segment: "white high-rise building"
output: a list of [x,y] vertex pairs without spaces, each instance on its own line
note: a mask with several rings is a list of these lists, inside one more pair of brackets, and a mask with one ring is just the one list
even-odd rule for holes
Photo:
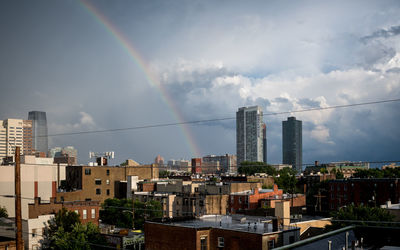
[[238,166],[242,161],[263,162],[263,112],[261,107],[257,106],[253,106],[251,107],[243,107],[238,110],[236,114],[236,119],[237,155],[237,162]]
[[22,154],[32,154],[33,149],[32,144],[32,121],[19,119],[7,119],[5,120],[0,120],[0,159],[7,158],[9,157],[13,159],[15,152],[15,147],[19,146]]

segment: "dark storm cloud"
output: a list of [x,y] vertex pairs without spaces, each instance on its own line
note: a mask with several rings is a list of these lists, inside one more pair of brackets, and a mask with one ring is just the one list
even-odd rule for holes
[[374,32],[370,35],[362,37],[361,40],[364,43],[377,38],[388,38],[394,36],[400,35],[400,25],[396,26],[391,26],[390,28],[386,29],[381,29]]

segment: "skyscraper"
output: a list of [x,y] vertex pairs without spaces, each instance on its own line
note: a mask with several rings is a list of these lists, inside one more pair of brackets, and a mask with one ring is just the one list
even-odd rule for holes
[[32,125],[33,148],[38,152],[43,152],[47,153],[48,151],[48,145],[47,128],[47,124],[46,113],[41,111],[30,111],[28,115],[28,120],[32,120],[33,126]]
[[244,161],[263,162],[263,124],[262,120],[263,114],[261,107],[257,106],[252,107],[243,107],[238,110],[236,114],[236,125],[237,133],[236,131],[237,143],[237,165]]
[[266,125],[267,124],[263,123],[263,150],[263,162],[266,163],[267,163],[267,140],[266,129]]
[[302,170],[302,121],[298,120],[294,117],[288,117],[287,121],[282,121],[282,149],[283,157],[282,164],[290,164],[300,173]]
[[32,121],[19,119],[8,119],[4,120],[0,120],[0,159],[7,158],[11,157],[13,159],[15,152],[15,146],[20,146],[22,154],[27,155],[32,154],[33,149],[32,146]]

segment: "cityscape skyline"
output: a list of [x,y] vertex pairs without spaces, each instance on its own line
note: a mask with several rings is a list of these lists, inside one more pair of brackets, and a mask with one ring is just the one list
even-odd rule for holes
[[[106,1],[54,2],[37,1],[33,3],[28,1],[19,3],[7,2],[1,3],[0,27],[5,38],[0,43],[1,119],[12,118],[24,119],[30,110],[46,110],[49,135],[81,131],[92,131],[211,119],[232,116],[238,107],[260,105],[266,114],[392,99],[400,96],[399,76],[400,60],[398,12],[400,5],[397,1],[362,1],[326,3],[291,3],[290,9],[286,3],[269,3],[255,1],[251,4],[202,2],[197,4],[184,2],[167,3],[160,1],[111,4]],[[292,114],[303,121],[303,162],[364,161],[395,160],[398,154],[398,102],[384,104],[270,116],[264,118],[268,126],[268,163],[280,163],[282,159],[281,121]],[[49,147],[73,145],[80,153],[80,163],[86,163],[88,151],[105,152],[111,150],[116,151],[115,165],[130,157],[139,162],[151,162],[158,153],[166,159],[184,159],[212,154],[220,155],[236,153],[235,121],[223,121],[107,133],[58,136],[49,137]]]

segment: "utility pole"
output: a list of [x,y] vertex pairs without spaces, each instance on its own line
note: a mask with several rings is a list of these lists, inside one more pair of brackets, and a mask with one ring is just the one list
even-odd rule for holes
[[22,232],[22,226],[21,205],[21,181],[20,160],[20,147],[16,146],[15,151],[15,214],[16,234],[16,249],[19,250],[23,250],[24,246],[23,247]]

